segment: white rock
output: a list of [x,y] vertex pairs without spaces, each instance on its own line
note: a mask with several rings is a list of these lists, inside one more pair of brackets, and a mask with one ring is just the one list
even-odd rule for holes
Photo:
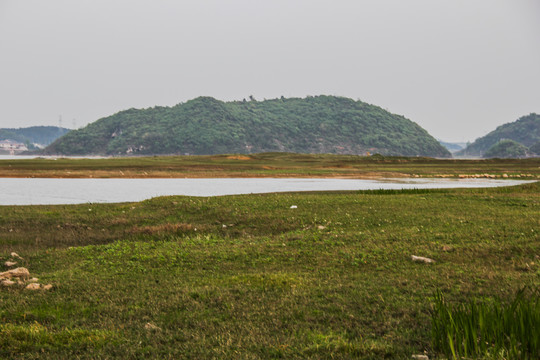
[[29,283],[33,283],[38,282],[38,278],[32,277],[34,278],[32,278],[28,280]]
[[26,279],[30,277],[30,273],[29,273],[28,269],[27,269],[23,267],[19,267],[19,268],[14,269],[6,271],[7,272],[0,273],[0,278],[3,278],[7,279],[12,278],[17,278]]
[[22,259],[22,257],[20,257],[17,253],[13,252],[9,255],[13,258],[15,258]]
[[432,259],[425,257],[418,256],[412,255],[411,257],[412,261],[418,262],[429,263],[434,263],[436,262]]
[[48,284],[43,286],[43,290],[47,291],[48,290],[52,289],[53,287],[53,285],[52,284]]
[[295,209],[298,207],[295,205],[290,206],[291,209]]
[[0,282],[1,285],[7,287],[11,286],[15,284],[15,282],[7,279],[5,279]]
[[41,287],[42,286],[38,283],[30,283],[32,284],[28,284],[25,288],[27,290],[39,290]]
[[16,262],[7,261],[3,264],[7,267],[11,267],[17,264]]
[[152,330],[161,331],[161,328],[151,323],[146,323],[145,325],[145,329],[148,330]]
[[412,359],[421,360],[429,360],[429,357],[427,355],[423,355],[424,354],[420,355],[412,355]]

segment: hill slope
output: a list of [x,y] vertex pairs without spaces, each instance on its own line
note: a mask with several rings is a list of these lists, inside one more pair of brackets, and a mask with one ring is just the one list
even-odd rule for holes
[[329,96],[319,96],[302,99],[298,98],[251,101],[224,102],[208,97],[200,97],[172,107],[156,107],[142,110],[130,109],[99,120],[82,129],[74,131],[59,139],[46,149],[46,154],[95,155],[158,154],[196,154],[251,153],[281,151],[303,153],[322,153],[363,154],[367,152],[394,155],[449,157],[450,153],[422,128],[404,117],[392,114],[378,107],[346,98]]
[[37,144],[45,146],[51,144],[55,140],[70,131],[70,129],[63,128],[52,126],[35,126],[31,127],[14,129],[16,128],[4,128],[0,129],[0,140],[13,140],[30,145]]
[[521,144],[512,140],[501,140],[486,151],[483,156],[485,158],[523,158],[528,156],[529,152],[528,148]]
[[539,156],[540,156],[540,141],[537,142],[529,147],[529,151],[533,154]]
[[496,129],[485,136],[478,139],[466,148],[456,153],[456,156],[482,156],[492,147],[502,140],[512,140],[527,147],[531,146],[540,140],[540,115],[533,113],[522,117],[514,122],[505,124],[498,127]]

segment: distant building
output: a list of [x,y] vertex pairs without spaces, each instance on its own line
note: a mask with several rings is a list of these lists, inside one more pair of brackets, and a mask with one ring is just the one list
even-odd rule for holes
[[0,151],[5,152],[9,152],[10,154],[14,154],[25,151],[29,151],[28,150],[27,146],[23,143],[7,139],[9,140],[1,140],[0,143]]

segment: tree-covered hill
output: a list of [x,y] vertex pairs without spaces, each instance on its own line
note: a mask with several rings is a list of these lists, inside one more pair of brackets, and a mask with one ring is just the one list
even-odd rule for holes
[[512,140],[502,140],[494,145],[484,153],[483,158],[523,158],[529,156],[529,149],[520,143]]
[[44,151],[48,154],[67,154],[71,155],[188,154],[251,153],[281,151],[301,153],[327,153],[350,154],[380,153],[386,155],[449,157],[450,153],[423,129],[415,123],[401,116],[392,114],[376,106],[342,97],[326,96],[302,98],[285,98],[261,101],[247,101],[223,102],[210,97],[200,97],[172,107],[157,107],[139,110],[130,109],[99,120],[79,130],[74,131],[57,140]]
[[505,124],[498,127],[496,129],[485,136],[478,139],[464,149],[456,153],[456,156],[466,156],[481,157],[492,147],[502,140],[512,140],[525,146],[525,147],[529,147],[540,141],[540,115],[533,113],[522,117],[514,122]]
[[536,143],[529,147],[529,151],[530,151],[532,155],[540,156],[540,141],[536,142]]
[[69,129],[53,126],[32,126],[34,127],[18,128],[4,128],[0,129],[0,140],[12,140],[27,144],[30,148],[32,144],[38,144],[44,146],[51,144],[55,140],[70,131]]

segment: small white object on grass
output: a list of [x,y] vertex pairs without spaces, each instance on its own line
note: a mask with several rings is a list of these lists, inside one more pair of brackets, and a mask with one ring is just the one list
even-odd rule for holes
[[295,205],[290,206],[291,209],[295,209],[298,207]]
[[42,286],[38,283],[30,283],[32,284],[28,284],[25,288],[27,290],[39,290],[41,287]]
[[7,287],[16,284],[15,282],[8,279],[5,279],[0,281],[0,285]]
[[163,330],[161,328],[151,323],[146,323],[145,325],[145,329],[148,330],[159,331]]
[[412,261],[418,262],[429,263],[434,263],[436,262],[432,259],[424,257],[412,255],[411,257]]

